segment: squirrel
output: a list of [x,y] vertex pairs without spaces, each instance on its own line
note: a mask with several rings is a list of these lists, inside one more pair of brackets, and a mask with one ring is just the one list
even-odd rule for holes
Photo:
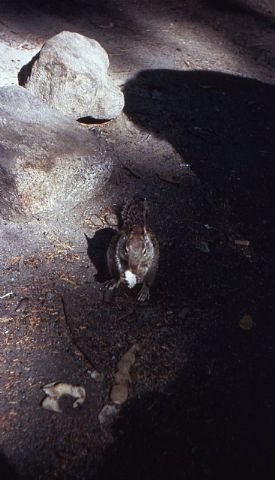
[[158,269],[159,255],[159,244],[156,236],[152,230],[147,226],[148,206],[146,200],[136,198],[126,202],[121,213],[122,225],[119,231],[115,234],[110,243],[107,253],[107,263],[109,272],[111,279],[106,286],[111,290],[118,288],[120,284],[126,284],[128,288],[132,288],[137,284],[142,284],[138,297],[138,301],[143,302],[149,299],[150,293],[150,288],[153,283]]

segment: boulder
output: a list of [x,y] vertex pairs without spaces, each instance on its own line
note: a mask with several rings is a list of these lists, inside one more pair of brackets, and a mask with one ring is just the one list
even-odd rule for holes
[[124,106],[124,95],[108,75],[109,60],[106,52],[97,41],[73,32],[63,31],[45,42],[39,53],[26,65],[20,71],[18,77],[20,85],[25,87],[49,105],[76,119],[88,117],[99,120],[107,120],[117,117],[121,112]]
[[106,142],[93,130],[89,130],[75,121],[48,106],[26,89],[16,86],[0,87],[0,215],[4,218],[11,218],[15,212],[27,215],[33,215],[49,211],[56,212],[67,211],[82,202],[94,196],[108,180],[111,172],[112,163],[106,152]]

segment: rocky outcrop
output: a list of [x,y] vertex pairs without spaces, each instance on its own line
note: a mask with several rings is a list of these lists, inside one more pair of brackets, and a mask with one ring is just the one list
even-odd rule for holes
[[59,212],[69,210],[85,200],[92,198],[109,179],[112,163],[106,152],[106,142],[93,131],[81,126],[75,121],[48,106],[23,87],[0,87],[0,215],[5,218],[10,218],[15,212],[28,215],[49,211]]
[[19,84],[27,88],[49,105],[76,119],[87,117],[100,120],[116,118],[121,112],[124,106],[124,98],[123,94],[107,73],[109,65],[109,60],[106,52],[97,41],[74,32],[63,31],[47,41],[37,55],[32,59],[30,63],[23,67],[19,73]]

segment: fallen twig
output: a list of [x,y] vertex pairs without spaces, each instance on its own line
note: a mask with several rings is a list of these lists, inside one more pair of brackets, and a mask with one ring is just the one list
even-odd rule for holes
[[246,247],[250,246],[250,242],[251,241],[238,239],[234,241],[235,245],[237,246]]
[[82,359],[85,362],[89,365],[89,369],[91,366],[94,371],[94,366],[88,355],[81,349],[74,337],[74,335],[68,320],[65,301],[63,297],[64,296],[61,296],[61,300],[63,309],[64,317],[69,337],[70,337],[71,342],[76,348],[79,352]]
[[158,176],[160,180],[171,184],[175,184],[177,185],[181,183],[181,178],[178,176],[171,174],[163,174],[157,173]]
[[0,297],[0,300],[11,296],[13,294],[12,290],[11,292],[9,292],[4,295]]
[[134,313],[134,309],[131,309],[129,312],[125,313],[119,317],[117,319],[118,322],[128,317],[129,316],[130,316]]
[[133,176],[138,179],[139,179],[142,177],[130,167],[125,165],[124,163],[123,165],[124,169],[125,169]]
[[150,133],[148,134],[144,137],[141,138],[138,143],[141,143],[146,142],[151,138],[151,134]]

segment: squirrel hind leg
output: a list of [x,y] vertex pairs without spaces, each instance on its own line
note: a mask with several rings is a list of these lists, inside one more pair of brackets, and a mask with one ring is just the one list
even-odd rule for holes
[[109,290],[113,290],[118,288],[121,282],[119,278],[119,280],[115,279],[112,279],[105,282],[105,288]]

